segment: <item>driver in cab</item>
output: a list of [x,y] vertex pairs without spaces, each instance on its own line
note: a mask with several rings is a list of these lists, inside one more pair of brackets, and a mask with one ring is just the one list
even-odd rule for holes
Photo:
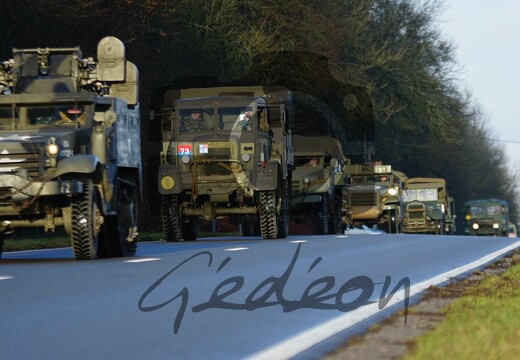
[[188,132],[195,132],[197,131],[211,129],[211,127],[205,119],[202,112],[198,110],[194,110],[184,121],[184,130]]

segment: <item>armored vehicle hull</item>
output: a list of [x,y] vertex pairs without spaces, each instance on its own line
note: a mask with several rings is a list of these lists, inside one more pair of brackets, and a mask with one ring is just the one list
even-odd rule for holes
[[[137,68],[124,58],[124,45],[116,38],[106,37],[98,45],[98,61],[82,57],[79,48],[37,49],[14,50],[14,59],[0,71],[0,83],[3,87],[0,103],[0,217],[3,235],[22,227],[41,227],[47,232],[54,232],[57,227],[63,227],[70,236],[74,254],[77,259],[92,259],[98,257],[134,255],[136,249],[137,233],[137,202],[140,196],[141,170],[139,108],[137,100]],[[106,69],[106,62],[112,64]]]

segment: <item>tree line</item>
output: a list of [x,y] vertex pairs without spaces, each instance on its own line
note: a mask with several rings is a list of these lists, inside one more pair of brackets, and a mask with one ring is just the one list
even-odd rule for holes
[[355,158],[362,143],[373,143],[372,159],[380,160],[411,176],[446,178],[450,195],[456,199],[459,219],[462,219],[462,203],[467,200],[494,197],[510,201],[512,221],[517,222],[518,210],[517,176],[508,166],[504,148],[489,139],[490,129],[482,113],[470,94],[461,92],[456,85],[458,69],[454,54],[454,45],[442,37],[437,22],[443,5],[441,0],[261,0],[42,0],[24,1],[4,0],[0,13],[0,55],[3,60],[11,57],[13,47],[38,47],[81,46],[84,56],[94,55],[97,43],[103,36],[114,35],[125,43],[128,58],[139,67],[143,121],[143,157],[147,192],[145,207],[152,213],[157,210],[150,205],[156,192],[156,168],[160,146],[159,124],[148,122],[148,111],[155,106],[153,97],[160,88],[179,85],[257,83],[287,86],[294,90],[297,103],[296,132],[307,135],[335,135],[343,144],[345,152]]

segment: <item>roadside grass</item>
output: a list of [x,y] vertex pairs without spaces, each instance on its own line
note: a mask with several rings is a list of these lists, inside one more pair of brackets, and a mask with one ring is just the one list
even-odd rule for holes
[[408,360],[431,359],[518,359],[520,352],[520,264],[516,264],[499,276],[494,275],[485,278],[480,284],[468,288],[465,294],[445,309],[445,317],[442,323],[431,332],[424,335],[415,340],[412,349],[404,359]]
[[70,237],[55,236],[50,237],[17,239],[5,238],[3,252],[14,251],[19,251],[41,249],[57,248],[66,247],[70,246]]
[[[37,238],[29,237],[22,239],[5,238],[3,250],[4,252],[15,251],[58,248],[71,246],[70,237],[65,235],[61,236],[57,235],[54,236],[50,235],[46,235]],[[163,232],[144,232],[139,234],[139,242],[155,241],[159,241],[163,240]],[[239,235],[236,233],[228,232],[215,234],[210,232],[200,232],[197,237],[202,238],[216,236],[234,236]]]

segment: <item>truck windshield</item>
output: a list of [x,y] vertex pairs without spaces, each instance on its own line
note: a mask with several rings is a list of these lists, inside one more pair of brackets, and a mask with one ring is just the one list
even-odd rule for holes
[[477,217],[498,216],[502,215],[502,207],[499,205],[491,205],[487,206],[474,206],[470,207],[470,211],[473,216]]
[[187,133],[213,131],[217,129],[220,131],[249,131],[253,130],[253,124],[256,123],[255,116],[251,107],[220,107],[216,109],[198,108],[179,109],[180,127],[180,133]]
[[57,104],[53,105],[31,106],[10,106],[0,107],[0,130],[10,130],[30,128],[35,126],[39,127],[44,126],[74,126],[83,125],[86,119],[86,115],[83,106],[75,104]]
[[84,110],[81,106],[75,105],[63,105],[32,106],[26,108],[28,121],[30,125],[70,125],[85,124],[85,115]]
[[420,201],[438,201],[438,193],[437,189],[409,189],[405,191],[404,192],[403,201],[405,202]]

